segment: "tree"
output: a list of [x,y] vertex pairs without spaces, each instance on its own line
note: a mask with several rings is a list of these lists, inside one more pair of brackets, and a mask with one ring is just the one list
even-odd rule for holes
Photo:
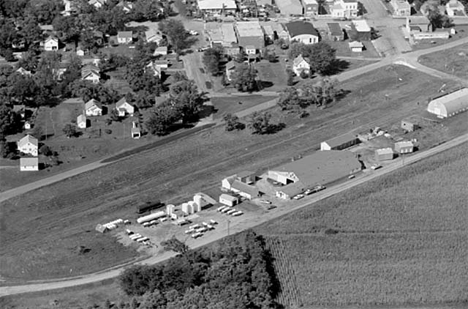
[[0,139],[2,139],[7,135],[14,134],[20,131],[21,129],[21,116],[13,112],[12,108],[9,107],[5,104],[0,104]]
[[249,91],[253,91],[257,89],[257,72],[252,65],[243,63],[244,64],[237,65],[232,75],[232,79],[231,81],[234,86],[240,91],[244,92]]
[[45,145],[43,145],[39,148],[39,152],[45,156],[51,156],[53,153],[49,146],[48,146],[44,144]]
[[301,99],[298,92],[296,88],[292,87],[288,87],[281,92],[280,97],[277,104],[283,111],[287,110],[288,111],[297,111],[298,109],[301,105]]
[[177,117],[182,120],[183,123],[188,123],[193,121],[197,119],[199,113],[204,103],[207,99],[206,94],[207,93],[199,92],[197,86],[193,80],[185,80],[177,82],[171,85],[170,90],[170,100],[168,100],[166,104],[171,105],[175,109]]
[[301,43],[296,43],[292,44],[290,48],[289,55],[290,59],[294,59],[298,56],[301,55],[305,58],[309,59],[310,66],[312,71],[317,72],[321,74],[325,74],[330,68],[336,60],[336,50],[334,49],[327,43],[322,41],[312,45],[308,45]]
[[182,254],[186,253],[189,249],[189,247],[184,243],[179,240],[174,236],[173,237],[165,241],[161,242],[161,246],[167,251],[173,251]]
[[287,70],[286,72],[288,77],[287,80],[287,86],[293,86],[294,84],[294,80],[295,74],[292,70],[288,69]]
[[66,124],[63,129],[64,134],[65,134],[68,138],[76,136],[77,133],[76,126],[75,126],[72,124]]
[[121,119],[117,110],[116,109],[112,109],[109,114],[109,119],[112,121],[117,122],[121,120]]
[[43,128],[39,125],[35,125],[30,135],[34,137],[40,141],[41,140],[44,138],[44,132]]
[[159,28],[161,32],[167,36],[171,45],[173,49],[177,55],[182,51],[190,46],[194,41],[191,39],[189,34],[183,25],[182,21],[173,19],[169,19],[159,23]]
[[58,16],[54,19],[53,24],[54,30],[57,31],[60,40],[64,42],[78,42],[81,34],[83,30],[83,25],[82,25],[79,17],[71,16]]
[[225,130],[228,131],[239,130],[237,131],[242,130],[245,128],[245,124],[239,121],[239,120],[238,116],[227,113],[223,118],[223,119],[226,123]]
[[267,112],[259,113],[260,112],[255,112],[251,115],[250,119],[250,123],[249,126],[252,130],[254,135],[255,134],[264,134],[268,132],[269,130],[270,124],[271,114]]
[[246,51],[241,50],[236,56],[234,59],[235,62],[239,63],[243,63],[245,60],[247,56],[245,52]]
[[63,5],[61,1],[51,0],[42,0],[40,1],[30,1],[25,13],[26,16],[31,16],[35,18],[41,24],[51,24],[56,16],[59,16],[61,11],[64,9]]
[[12,159],[17,156],[18,152],[17,146],[16,142],[8,142],[4,139],[0,139],[0,153],[3,159],[4,158]]
[[169,132],[169,129],[173,123],[177,120],[176,112],[172,106],[160,106],[153,110],[145,124],[147,131],[154,135],[160,136],[165,135]]
[[204,53],[203,58],[203,62],[206,68],[211,74],[215,76],[219,74],[220,70],[219,67],[221,58],[223,53],[221,49],[219,48],[208,48]]

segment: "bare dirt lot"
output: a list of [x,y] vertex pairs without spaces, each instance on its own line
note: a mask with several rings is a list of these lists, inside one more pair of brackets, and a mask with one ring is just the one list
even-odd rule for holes
[[[423,113],[425,106],[416,104],[425,100],[439,89],[433,85],[449,83],[411,70],[405,67],[395,66],[392,70],[384,69],[373,72],[340,85],[349,92],[346,97],[323,110],[312,107],[308,118],[302,119],[272,110],[274,122],[286,122],[287,128],[277,134],[261,136],[251,134],[248,130],[230,134],[225,132],[223,127],[217,127],[171,144],[144,152],[105,167],[29,193],[2,203],[2,226],[0,256],[2,267],[0,275],[6,278],[38,279],[69,276],[71,267],[75,275],[92,272],[123,261],[136,255],[133,249],[124,247],[113,238],[105,235],[94,235],[94,225],[120,218],[135,219],[134,207],[138,202],[160,199],[164,201],[178,197],[191,197],[194,193],[219,184],[222,178],[240,171],[263,169],[283,163],[293,157],[316,149],[321,141],[352,130],[392,124],[411,114]],[[75,248],[80,245],[93,249],[86,254],[96,255],[96,259],[76,258]],[[445,137],[454,136],[450,127]],[[34,251],[29,249],[34,243]]]

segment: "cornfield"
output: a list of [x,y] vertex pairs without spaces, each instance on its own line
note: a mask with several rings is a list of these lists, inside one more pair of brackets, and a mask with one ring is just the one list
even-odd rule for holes
[[301,296],[296,282],[296,277],[294,269],[291,264],[289,258],[286,256],[283,244],[280,238],[272,237],[267,237],[266,242],[267,248],[274,257],[273,265],[277,276],[280,280],[280,289],[276,300],[281,304],[287,308],[296,308],[302,306]]

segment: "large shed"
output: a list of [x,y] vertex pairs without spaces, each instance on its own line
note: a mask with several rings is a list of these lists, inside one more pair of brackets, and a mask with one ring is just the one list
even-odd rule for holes
[[359,140],[356,135],[349,133],[342,135],[323,142],[321,144],[321,149],[322,151],[327,150],[340,150],[348,148],[359,143]]
[[375,158],[378,162],[379,161],[393,160],[394,156],[394,153],[392,148],[380,148],[382,149],[377,149],[375,152]]
[[440,118],[445,118],[453,116],[464,111],[468,110],[468,88],[463,88],[459,90],[443,96],[437,98],[431,101],[427,107],[427,111],[435,115]]

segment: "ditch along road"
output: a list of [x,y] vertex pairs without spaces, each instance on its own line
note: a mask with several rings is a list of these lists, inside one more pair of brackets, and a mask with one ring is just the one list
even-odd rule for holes
[[[467,85],[468,81],[443,72],[432,69],[422,65],[418,61],[419,57],[427,54],[440,51],[468,43],[468,37],[449,43],[433,47],[428,49],[411,52],[383,59],[375,63],[369,64],[365,66],[341,73],[335,76],[338,81],[342,82],[370,72],[372,71],[395,63],[404,65],[427,74],[441,78],[445,78],[453,80],[461,84]],[[100,160],[59,174],[0,193],[0,203],[12,198],[28,192],[72,177],[102,167],[111,163],[104,163]],[[262,111],[270,108],[276,105],[277,98],[237,113],[235,114],[241,118],[247,116],[252,113]],[[245,96],[245,94],[239,94],[233,93],[225,96]],[[268,95],[276,95],[278,93],[268,92]],[[211,95],[219,96],[219,94],[213,94]],[[197,74],[196,77],[201,74]]]
[[[279,207],[272,211],[267,213],[260,217],[252,218],[248,220],[236,220],[219,222],[216,233],[209,233],[199,240],[193,248],[197,248],[218,240],[228,235],[243,231],[302,208],[310,206],[314,203],[382,176],[393,172],[399,169],[451,148],[468,142],[468,133],[454,139],[422,152],[396,160],[384,168],[374,171],[370,170],[362,173],[355,178],[310,196],[308,196],[299,201],[292,201],[290,205],[283,207]],[[112,269],[78,277],[54,281],[14,286],[6,286],[0,287],[0,297],[10,295],[72,287],[82,285],[98,282],[103,280],[115,278],[120,274],[124,267],[117,267]],[[176,255],[172,252],[167,252],[145,259],[136,263],[140,265],[152,265],[166,260]]]

